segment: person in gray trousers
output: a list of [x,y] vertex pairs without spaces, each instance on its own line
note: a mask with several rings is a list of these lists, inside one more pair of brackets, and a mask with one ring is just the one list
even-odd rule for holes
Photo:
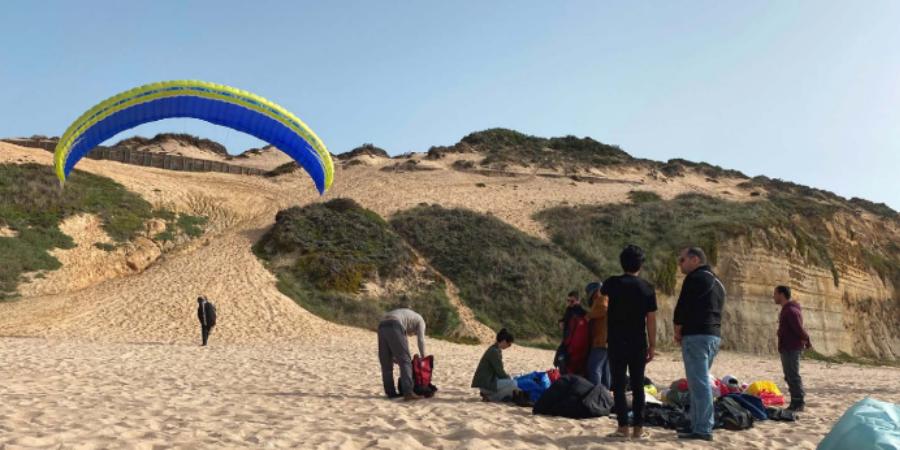
[[424,398],[414,393],[412,358],[409,349],[408,336],[417,335],[419,355],[425,358],[425,336],[426,324],[422,316],[409,309],[404,308],[391,311],[380,321],[377,334],[379,357],[382,372],[384,391],[388,398],[396,398],[400,396],[397,392],[393,377],[393,364],[399,365],[401,387],[405,400],[418,400]]

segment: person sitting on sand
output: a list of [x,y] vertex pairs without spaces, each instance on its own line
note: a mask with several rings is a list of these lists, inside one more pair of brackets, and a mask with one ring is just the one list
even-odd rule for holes
[[517,382],[508,375],[504,368],[502,356],[502,351],[511,347],[514,342],[514,336],[504,327],[496,336],[496,343],[487,349],[481,359],[474,374],[471,387],[480,389],[480,393],[484,402],[516,401],[520,405],[524,400],[522,391],[518,389]]
[[198,299],[198,318],[201,324],[202,346],[207,346],[208,338],[216,323],[216,310],[213,304],[204,296],[200,296]]
[[380,321],[377,333],[378,337],[378,350],[383,379],[384,390],[388,398],[396,398],[400,396],[397,392],[393,377],[393,364],[399,365],[401,389],[404,394],[405,400],[418,400],[424,398],[414,393],[412,358],[409,349],[408,336],[417,335],[419,352],[421,357],[425,357],[425,336],[426,324],[421,315],[409,309],[402,308],[390,312]]

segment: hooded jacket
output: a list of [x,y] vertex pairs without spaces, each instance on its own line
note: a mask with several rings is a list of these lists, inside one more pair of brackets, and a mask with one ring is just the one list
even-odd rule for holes
[[777,334],[778,338],[778,346],[779,352],[796,351],[802,351],[804,348],[804,340],[809,345],[810,339],[803,326],[802,310],[800,304],[795,301],[788,301],[782,308],[779,320],[779,326]]

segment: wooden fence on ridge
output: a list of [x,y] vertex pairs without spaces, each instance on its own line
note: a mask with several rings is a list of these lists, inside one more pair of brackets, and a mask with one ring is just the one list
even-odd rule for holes
[[[267,170],[242,166],[223,162],[168,154],[139,151],[135,151],[125,148],[117,148],[97,147],[86,154],[85,157],[97,160],[108,160],[133,165],[159,168],[167,170],[202,172],[214,172],[249,175],[265,175]],[[56,142],[49,140],[17,139],[5,139],[1,141],[24,147],[39,148],[51,152],[55,151]]]

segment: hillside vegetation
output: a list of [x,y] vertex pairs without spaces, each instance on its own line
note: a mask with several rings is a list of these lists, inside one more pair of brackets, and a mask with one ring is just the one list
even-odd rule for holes
[[[123,243],[133,239],[141,233],[147,220],[158,218],[173,224],[169,229],[182,228],[192,234],[202,233],[201,226],[206,220],[189,216],[180,217],[168,211],[154,211],[149,203],[140,196],[127,190],[121,185],[108,178],[76,170],[62,190],[52,167],[34,164],[16,165],[0,164],[0,228],[9,229],[11,236],[0,236],[0,252],[3,256],[0,265],[0,299],[11,298],[24,273],[58,269],[61,263],[47,252],[53,249],[72,249],[75,245],[71,238],[60,231],[59,227],[64,218],[83,213],[95,214],[101,219],[103,228],[115,242]],[[114,250],[115,246],[103,244],[106,250]]]
[[535,344],[557,342],[559,331],[557,323],[565,307],[564,299],[570,290],[581,289],[595,277],[583,266],[556,246],[528,235],[492,216],[461,209],[449,209],[434,205],[420,206],[397,214],[390,219],[392,227],[411,245],[427,258],[434,267],[458,286],[463,302],[474,311],[478,319],[495,330],[506,327],[524,340]]
[[549,169],[560,169],[569,171],[582,170],[588,167],[618,165],[637,161],[617,146],[602,143],[588,137],[582,138],[572,136],[545,138],[528,135],[512,130],[500,128],[495,128],[466,135],[457,145],[449,147],[433,147],[428,151],[429,158],[438,159],[447,154],[458,153],[477,153],[485,155],[478,164],[487,168],[502,169],[518,167],[535,167]]
[[376,157],[389,158],[390,156],[387,151],[370,143],[366,143],[349,151],[336,155],[335,158],[341,160],[346,160],[361,156],[372,156]]
[[[459,314],[447,298],[444,285],[433,273],[416,267],[419,263],[416,255],[378,214],[362,207],[351,199],[336,199],[325,203],[292,208],[278,212],[275,224],[254,247],[257,256],[266,261],[269,268],[277,277],[279,289],[309,311],[328,320],[373,330],[385,313],[398,307],[408,307],[422,314],[428,324],[427,330],[430,335],[446,337],[460,324]],[[384,290],[380,293],[369,293],[366,286],[378,286]]]
[[768,246],[785,254],[797,253],[809,263],[831,270],[836,287],[840,282],[835,260],[845,261],[855,257],[900,286],[900,267],[897,263],[898,249],[895,244],[858,250],[856,255],[842,251],[823,221],[830,219],[831,207],[795,196],[773,195],[772,199],[749,202],[735,202],[697,194],[685,194],[665,202],[653,193],[632,192],[632,203],[624,204],[553,208],[536,215],[536,219],[545,224],[552,240],[601,278],[621,272],[617,255],[626,244],[633,243],[645,248],[648,256],[644,276],[664,292],[672,294],[676,283],[677,255],[680,249],[688,245],[704,248],[713,264],[718,260],[720,240],[762,232]]

